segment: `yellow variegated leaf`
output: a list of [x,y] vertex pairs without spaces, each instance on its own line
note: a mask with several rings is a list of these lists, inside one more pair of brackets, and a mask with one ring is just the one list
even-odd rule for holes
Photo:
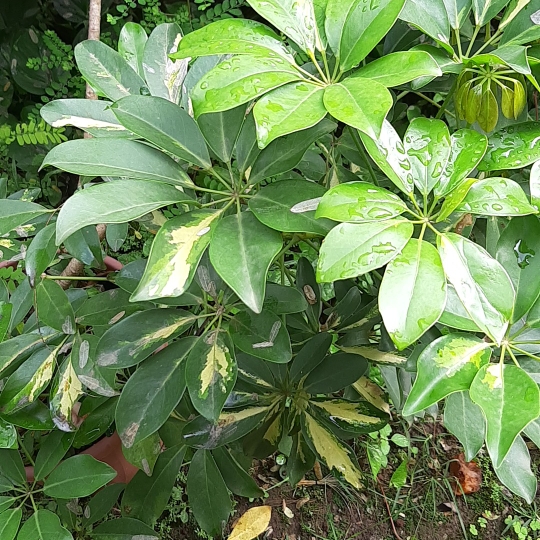
[[68,432],[77,430],[72,419],[72,411],[75,404],[79,398],[83,393],[82,385],[77,376],[72,366],[71,362],[68,358],[60,368],[56,383],[51,394],[50,405],[51,415],[54,422],[58,429]]
[[355,391],[359,393],[362,397],[379,409],[390,415],[390,408],[388,403],[383,399],[384,393],[380,387],[369,379],[364,376],[352,385]]
[[131,297],[131,301],[142,301],[168,297],[176,297],[184,293],[189,286],[193,278],[199,262],[210,241],[212,230],[220,214],[219,211],[199,209],[181,215],[165,222],[154,239],[145,272],[137,288]]
[[397,365],[404,364],[408,358],[397,354],[382,351],[369,347],[362,346],[344,347],[343,346],[339,348],[344,352],[360,355],[369,360],[376,363],[392,365]]
[[350,484],[357,488],[362,487],[361,480],[361,473],[357,466],[353,462],[353,454],[352,450],[342,443],[329,431],[318,422],[310,414],[305,414],[304,419],[304,429],[306,437],[312,446],[316,454],[325,462],[329,469],[334,470],[340,474]]
[[269,506],[261,506],[249,509],[242,515],[233,529],[229,537],[229,540],[252,540],[265,532],[269,525],[272,513],[272,508]]

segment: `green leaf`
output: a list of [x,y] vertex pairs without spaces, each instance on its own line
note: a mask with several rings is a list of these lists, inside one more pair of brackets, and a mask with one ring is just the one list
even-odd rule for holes
[[448,233],[437,238],[439,252],[445,273],[472,320],[499,345],[504,336],[512,313],[515,296],[513,285],[503,267],[482,248],[471,241],[454,233]]
[[354,454],[350,448],[340,441],[328,430],[318,422],[309,414],[304,414],[302,418],[302,430],[306,438],[308,443],[314,452],[330,469],[336,471],[346,481],[357,489],[361,487],[361,473],[355,461]]
[[38,350],[31,355],[9,378],[5,384],[0,395],[0,409],[3,414],[10,414],[22,408],[38,399],[41,393],[48,385],[52,378],[56,365],[58,352],[61,346],[54,349],[47,347]]
[[383,266],[395,258],[408,242],[413,232],[413,225],[406,221],[392,220],[379,222],[356,224],[342,223],[330,231],[323,243],[320,254],[317,270],[317,279],[321,282],[330,282],[358,276]]
[[243,437],[254,430],[263,420],[269,411],[268,407],[262,406],[248,407],[244,409],[223,412],[220,417],[217,423],[211,422],[200,416],[189,422],[185,427],[182,434],[185,443],[191,447],[209,449],[213,449],[235,441]]
[[[86,528],[90,525],[102,520],[110,513],[117,501],[120,494],[125,489],[125,484],[115,483],[104,487],[95,495],[92,498],[87,505],[85,505],[82,518],[82,525]],[[115,521],[122,521],[121,517],[114,520]],[[128,540],[132,540],[131,536]]]
[[403,416],[412,416],[434,404],[452,393],[468,390],[479,369],[489,363],[491,355],[490,345],[473,335],[459,334],[452,333],[437,339],[428,345],[419,356],[417,363],[417,376],[411,391],[403,408]]
[[73,540],[71,533],[61,525],[59,517],[50,511],[45,509],[38,509],[35,513],[30,516],[21,528],[17,537],[18,540]]
[[215,68],[202,77],[193,90],[191,97],[196,117],[202,114],[228,110],[248,102],[273,89],[293,81],[301,79],[300,73],[290,64],[281,58],[268,59],[245,56],[236,56],[218,64]]
[[268,364],[263,360],[248,354],[242,353],[237,354],[238,372],[239,378],[253,384],[266,390],[275,387],[275,378]]
[[377,138],[380,134],[383,122],[392,106],[392,98],[386,87],[373,79],[349,77],[340,83],[327,86],[324,95],[324,104],[327,110],[337,119],[357,129],[373,138]]
[[37,401],[15,413],[5,416],[5,419],[17,426],[25,429],[37,431],[49,431],[55,428],[49,409],[41,401]]
[[311,394],[318,394],[322,393],[327,394],[339,391],[352,384],[365,374],[368,369],[368,363],[366,359],[359,355],[350,353],[339,352],[332,354],[328,354],[308,375],[304,383],[304,389]]
[[511,0],[472,0],[472,7],[476,26],[483,26],[500,12]]
[[322,419],[329,429],[336,428],[354,436],[381,430],[387,424],[390,419],[389,415],[366,401],[350,401],[343,399],[333,399],[321,398],[310,400],[309,405],[314,417]]
[[92,538],[98,540],[132,540],[138,536],[142,537],[149,540],[159,540],[158,534],[150,527],[141,521],[135,519],[125,518],[116,518],[102,523],[92,531]]
[[[245,119],[240,132],[236,141],[235,151],[236,159],[236,164],[240,172],[240,177],[244,178],[248,169],[250,169],[256,159],[261,152],[258,146],[255,120],[252,112]],[[203,115],[199,120],[199,121],[205,117]]]
[[362,0],[329,0],[327,6],[325,28],[328,42],[338,60],[342,72],[347,71],[359,64],[375,47],[394,25],[403,7],[405,0],[386,0],[366,3]]
[[367,151],[371,157],[387,177],[404,193],[412,193],[414,189],[414,185],[413,176],[411,172],[412,166],[407,156],[403,143],[394,128],[386,119],[383,123],[380,136],[374,139],[360,132],[360,136]]
[[445,309],[443,313],[439,319],[439,323],[462,330],[474,332],[479,332],[481,331],[476,324],[470,317],[452,285],[448,284],[447,287],[447,299]]
[[444,0],[407,0],[404,7],[399,16],[399,18],[411,24],[438,42],[452,56],[454,52],[450,44],[450,23]]
[[[192,187],[193,183],[179,164],[169,157],[158,150],[144,144],[135,141],[120,139],[93,138],[67,141],[53,148],[47,155],[42,163],[42,167],[50,165],[74,174],[89,176],[123,176],[143,180],[150,180],[188,187]],[[0,211],[2,202],[0,200]]]
[[129,96],[114,103],[111,108],[114,114],[123,126],[156,146],[181,159],[208,170],[212,166],[206,144],[199,128],[191,116],[177,105],[163,98],[148,96]]
[[158,458],[151,477],[143,471],[138,471],[134,478],[126,487],[122,500],[122,512],[124,516],[135,518],[153,526],[164,510],[169,499],[186,452],[186,446],[176,446],[164,451]]
[[14,425],[5,420],[0,418],[0,448],[17,448],[18,444],[17,439],[17,431]]
[[257,136],[259,147],[263,148],[278,137],[312,127],[320,122],[327,114],[323,100],[324,88],[310,82],[301,81],[288,84],[265,94],[255,105],[253,110],[256,123]]
[[212,264],[221,277],[250,309],[257,313],[261,312],[265,295],[266,277],[269,268],[274,259],[282,248],[282,239],[280,234],[262,224],[252,213],[244,212],[237,215],[225,217],[218,223],[214,231],[210,245],[209,253]]
[[479,126],[487,133],[493,131],[497,125],[498,119],[498,104],[495,95],[492,90],[488,88],[482,92],[482,99],[480,108],[477,114],[477,121]]
[[129,228],[129,223],[120,223],[118,224],[109,224],[106,230],[106,240],[108,245],[113,252],[118,252],[127,239]]
[[181,101],[182,94],[182,84],[188,70],[189,60],[172,60],[169,55],[176,50],[182,38],[182,32],[180,26],[175,23],[164,23],[156,26],[150,35],[146,44],[143,56],[143,66],[145,78],[152,95],[166,99],[177,104]]
[[65,334],[75,334],[75,315],[72,307],[66,294],[59,284],[51,280],[43,280],[36,288],[37,315],[39,320],[43,323]]
[[117,100],[130,94],[139,95],[145,91],[146,87],[145,82],[132,68],[121,55],[102,42],[93,40],[87,40],[76,45],[74,53],[78,68],[83,76],[97,91],[113,101]]
[[[226,162],[230,162],[232,156],[236,141],[242,128],[246,112],[246,105],[241,105],[232,109],[215,113],[203,114],[197,118],[197,122],[205,138],[208,145],[220,160]],[[252,143],[256,145],[256,138]]]
[[22,517],[22,511],[20,508],[3,511],[0,515],[0,537],[4,540],[14,540],[17,534]]
[[301,433],[293,435],[293,442],[290,454],[286,464],[289,481],[292,486],[296,486],[304,477],[309,472],[313,469],[317,458],[305,440]]
[[288,363],[292,357],[290,339],[286,327],[278,316],[267,310],[263,310],[260,314],[256,314],[249,310],[239,311],[230,324],[231,336],[237,348],[255,357],[275,363]]
[[36,278],[39,278],[45,271],[54,259],[56,255],[55,233],[56,225],[51,223],[39,231],[29,245],[26,252],[25,263],[26,272],[31,286],[34,287],[36,283]]
[[118,52],[132,68],[137,73],[144,78],[143,59],[143,54],[148,37],[143,27],[137,23],[131,22],[127,22],[121,29],[118,41]]
[[[171,344],[144,362],[128,380],[123,389],[116,410],[116,427],[124,447],[129,448],[153,434],[163,425],[180,401],[186,388],[185,373],[186,359],[194,347],[197,341],[194,337],[187,337]],[[141,401],[142,393],[146,397]]]
[[311,128],[306,129],[277,139],[268,145],[258,156],[253,165],[249,175],[249,183],[256,184],[269,177],[276,176],[289,171],[297,166],[306,152],[314,142],[324,135],[335,130],[337,124],[327,119],[323,119],[320,123]]
[[96,268],[104,268],[103,257],[100,240],[95,226],[86,226],[64,239],[64,247],[74,258],[86,265]]
[[424,240],[411,239],[406,245],[398,256],[390,262],[385,272],[379,293],[379,308],[387,331],[399,351],[416,342],[431,326],[437,322],[445,308],[446,300],[446,281],[440,257],[435,247]]
[[23,462],[18,450],[4,449],[0,449],[0,473],[14,483],[15,485],[22,486],[26,486],[26,475]]
[[482,171],[487,171],[509,169],[516,169],[525,167],[540,159],[540,122],[525,122],[504,128],[494,133],[489,137],[487,153],[477,168]]
[[263,307],[278,315],[295,313],[299,313],[306,310],[308,305],[303,295],[295,288],[272,283],[267,283],[265,298]]
[[66,126],[73,126],[83,130],[97,137],[129,137],[134,136],[120,124],[110,109],[112,102],[104,100],[72,99],[58,99],[45,104],[40,110],[40,114],[45,121],[53,127],[58,128]]
[[369,78],[387,87],[392,87],[399,86],[414,80],[420,77],[435,77],[442,76],[442,72],[439,66],[432,56],[426,52],[421,50],[413,50],[409,51],[401,51],[388,54],[371,62],[365,66],[355,71],[353,77]]
[[540,271],[540,257],[535,257],[536,254],[540,254],[540,222],[536,216],[529,216],[524,218],[512,219],[501,235],[497,247],[496,257],[509,275],[516,291],[516,296],[512,321],[515,322],[522,318],[531,308],[540,294],[540,284],[536,278]]
[[118,179],[112,181],[99,184],[77,192],[64,203],[59,213],[56,228],[56,241],[58,245],[77,231],[86,226],[101,223],[123,223],[137,219],[159,208],[180,202],[193,202],[179,187],[155,181],[127,179]]
[[[4,341],[8,333],[12,311],[13,311],[13,304],[7,303],[0,301],[0,344]],[[302,309],[298,311],[303,311]]]
[[86,454],[81,454],[69,458],[59,464],[57,468],[53,470],[44,483],[44,491],[47,496],[67,499],[88,496],[101,487],[102,487],[115,478],[118,473],[108,465],[97,460],[91,456]]
[[533,17],[540,7],[537,0],[525,2],[525,5],[521,5],[521,10],[508,22],[506,22],[506,15],[503,35],[500,41],[500,45],[525,45],[534,42],[540,38],[540,27],[533,19]]
[[531,463],[529,451],[526,444],[519,435],[513,443],[504,460],[499,467],[494,467],[494,470],[501,483],[514,493],[525,499],[528,504],[532,504],[536,495],[537,489],[537,480],[536,476],[531,469]]
[[148,262],[144,273],[132,296],[132,301],[152,300],[168,297],[176,297],[186,292],[191,283],[204,252],[210,243],[210,239],[222,212],[206,209],[201,209],[185,213],[169,220],[160,228],[152,244]]
[[516,366],[501,364],[492,364],[481,368],[472,383],[470,390],[470,396],[472,401],[480,406],[486,418],[487,424],[486,444],[495,468],[499,468],[503,462],[516,438],[524,427],[540,415],[540,392],[537,385],[527,373]]
[[460,28],[464,23],[468,21],[468,16],[470,12],[472,7],[471,0],[443,0],[448,16],[449,21],[451,28],[456,30]]
[[200,337],[188,356],[186,367],[186,381],[192,404],[197,411],[210,421],[217,421],[225,403],[235,384],[237,375],[237,367],[233,345],[227,333],[216,330],[207,333]]
[[468,390],[450,394],[445,400],[444,417],[444,427],[456,437],[464,448],[465,456],[465,461],[471,462],[480,450],[484,442],[485,434],[485,421],[481,409],[471,401]]
[[64,457],[70,448],[75,435],[74,433],[67,433],[60,431],[52,431],[41,444],[40,448],[35,461],[34,475],[37,480],[42,480],[49,475]]
[[50,401],[49,406],[54,424],[59,429],[63,431],[76,431],[77,427],[73,424],[72,417],[73,408],[83,393],[82,385],[75,372],[68,357],[60,367],[55,378],[50,395]]
[[405,134],[404,141],[405,150],[412,167],[412,172],[415,185],[422,194],[428,195],[438,183],[446,167],[451,152],[451,140],[447,126],[443,121],[419,117],[414,119],[410,124]]
[[35,203],[9,199],[0,199],[0,236],[3,236],[20,226],[25,224],[37,217],[38,217],[51,211]]
[[185,36],[180,42],[178,51],[169,57],[174,58],[187,58],[214,55],[232,54],[239,55],[244,54],[257,57],[270,58],[281,57],[293,64],[294,60],[291,53],[282,42],[277,34],[267,26],[254,20],[228,18],[213,22]]
[[[436,221],[438,223],[448,219],[451,214],[459,207],[473,185],[479,181],[474,178],[469,178],[461,183],[446,196],[442,205]],[[465,209],[461,211],[465,214]]]
[[395,194],[387,190],[366,182],[351,181],[334,187],[324,194],[317,208],[316,217],[324,217],[342,222],[357,223],[384,220],[395,217],[403,213],[407,208],[404,202]]
[[210,452],[203,450],[198,450],[192,458],[187,480],[187,492],[190,506],[198,523],[205,532],[211,536],[217,536],[221,535],[232,511],[232,503],[226,485]]
[[233,454],[228,448],[221,447],[213,450],[212,455],[216,463],[228,489],[236,495],[251,498],[261,498],[265,493],[258,486],[255,481],[250,475],[235,458]]
[[97,441],[104,435],[105,435],[112,425],[114,421],[115,411],[118,400],[118,398],[114,397],[110,399],[97,399],[95,404],[89,412],[83,410],[83,412],[87,412],[86,417],[77,431],[73,444],[73,448],[80,448],[88,446]]
[[360,346],[353,346],[349,347],[340,345],[340,349],[344,352],[360,355],[374,363],[385,365],[399,366],[406,363],[406,357],[396,353],[381,351],[372,347]]
[[331,221],[323,219],[316,219],[314,208],[316,208],[318,200],[324,195],[326,190],[321,185],[303,180],[284,180],[278,182],[274,182],[262,188],[249,202],[249,208],[261,223],[275,230],[285,232],[303,232],[325,236],[334,225]]
[[437,184],[434,189],[435,196],[439,197],[445,196],[462,183],[478,165],[482,159],[487,149],[488,140],[486,136],[470,129],[461,129],[452,134],[450,140],[450,154],[447,162]]
[[299,382],[318,366],[325,358],[332,342],[332,336],[326,332],[321,332],[312,337],[300,350],[295,357],[291,365],[289,373],[290,380],[295,383]]

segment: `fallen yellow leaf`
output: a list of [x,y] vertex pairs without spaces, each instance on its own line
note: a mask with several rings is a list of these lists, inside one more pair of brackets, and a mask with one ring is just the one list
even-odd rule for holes
[[251,508],[242,515],[233,529],[229,537],[229,540],[252,540],[261,534],[265,532],[270,522],[272,510],[271,506],[262,506]]

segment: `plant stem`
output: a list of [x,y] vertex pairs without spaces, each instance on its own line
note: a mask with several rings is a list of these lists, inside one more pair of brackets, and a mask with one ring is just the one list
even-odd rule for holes
[[223,191],[215,190],[207,188],[199,187],[200,186],[196,186],[193,188],[195,191],[199,191],[212,194],[217,194],[222,195],[226,194]]
[[510,356],[514,363],[517,367],[520,367],[519,362],[518,363],[517,359],[513,353],[510,347],[507,349]]
[[464,57],[469,57],[470,54],[474,45],[474,43],[479,32],[481,28],[480,26],[475,26],[472,37]]
[[457,47],[458,51],[459,58],[461,61],[463,57],[462,50],[461,41],[460,36],[459,29],[454,29]]
[[312,62],[321,76],[323,81],[326,83],[330,82],[329,81],[326,75],[322,70],[313,52],[311,50],[308,54]]
[[527,356],[535,360],[536,361],[540,361],[540,357],[538,357],[518,347],[511,343],[509,346],[515,350],[519,353],[523,355]]
[[25,446],[21,437],[19,433],[17,433],[17,440],[18,438],[20,448],[22,448],[23,452],[30,463],[34,467],[35,463],[32,457]]
[[310,239],[304,238],[301,241],[305,242],[307,244],[318,253],[320,249],[320,247],[313,243]]
[[[440,104],[436,102],[432,99],[430,98],[426,95],[420,92],[413,92],[417,95],[428,102],[442,110],[443,105]],[[449,115],[455,118],[455,114],[450,111],[446,111]]]
[[58,275],[60,276],[45,275],[43,279],[55,280],[62,281],[60,280],[73,281],[89,281],[102,282],[106,282],[111,281],[107,277],[85,276],[64,276]]
[[323,49],[321,52],[321,54],[327,77],[328,82],[331,82],[331,76],[329,68],[328,60],[327,59],[326,51],[323,47]]
[[347,126],[351,134],[354,143],[358,151],[361,155],[365,161],[374,185],[379,186],[378,180],[369,160],[367,153],[357,133],[351,126]]
[[229,191],[233,192],[234,190],[232,186],[213,168],[212,168],[208,170],[219,180]]
[[[446,110],[449,103],[454,94],[457,87],[458,81],[459,80],[456,76],[456,78],[440,108],[435,117],[436,119],[440,119],[443,115]],[[453,113],[449,113],[453,115],[454,117]]]
[[491,44],[497,39],[501,37],[501,33],[498,29],[484,44],[476,51],[475,55],[479,55],[487,47]]

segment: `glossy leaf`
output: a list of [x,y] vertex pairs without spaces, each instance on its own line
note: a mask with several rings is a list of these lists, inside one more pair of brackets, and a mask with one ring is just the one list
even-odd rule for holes
[[444,417],[444,427],[456,437],[464,448],[466,462],[472,461],[483,445],[485,436],[485,421],[481,409],[471,401],[468,390],[450,394],[445,400]]
[[213,450],[212,455],[229,490],[236,495],[251,498],[257,498],[262,497],[264,492],[258,486],[254,479],[250,475],[235,458],[233,453],[227,447],[221,447]]
[[166,221],[164,225],[160,228],[153,242],[145,272],[132,296],[132,301],[152,300],[168,297],[176,297],[186,292],[192,281],[202,256],[208,245],[221,213],[208,209],[201,209],[192,211]]
[[[85,507],[83,511],[82,526],[87,527],[105,518],[113,508],[117,501],[120,494],[125,489],[125,484],[115,483],[105,487],[95,494]],[[116,522],[119,518],[118,518],[113,521]],[[105,523],[111,523],[110,521]]]
[[458,29],[468,20],[468,16],[470,12],[472,7],[471,0],[443,0],[447,12],[450,25],[452,29]]
[[261,189],[249,202],[249,208],[261,223],[275,230],[285,232],[304,232],[324,236],[335,224],[325,219],[317,219],[315,213],[318,200],[324,195],[326,190],[320,185],[302,180],[284,180],[279,182],[274,182]]
[[58,128],[66,126],[73,126],[83,130],[92,135],[98,137],[129,137],[133,135],[121,125],[109,108],[112,104],[110,101],[104,100],[70,99],[58,99],[47,103],[40,109],[40,113],[43,119],[53,127]]
[[437,322],[445,307],[446,301],[446,281],[440,257],[435,247],[427,242],[410,239],[400,254],[390,262],[385,272],[379,293],[379,307],[386,329],[398,350],[402,350],[417,341],[431,326]]
[[526,372],[514,365],[498,364],[492,364],[481,368],[472,383],[470,390],[471,400],[481,407],[487,422],[486,444],[495,468],[499,468],[503,462],[516,438],[523,428],[540,415],[540,392],[537,385]]
[[232,510],[231,500],[225,484],[217,466],[210,452],[198,449],[192,459],[187,481],[187,490],[190,506],[198,523],[204,531],[213,536],[217,536],[221,534]]
[[44,491],[46,495],[65,499],[88,496],[98,489],[103,486],[116,477],[116,471],[106,464],[99,461],[87,454],[81,454],[67,459],[60,464],[49,476],[44,484]]
[[21,486],[25,486],[27,481],[23,462],[18,450],[4,449],[0,449],[0,473],[16,485]]
[[476,324],[471,318],[457,294],[453,286],[450,283],[447,287],[447,299],[444,312],[439,319],[439,323],[461,330],[475,332],[479,332],[481,331]]
[[289,374],[291,381],[297,383],[317,367],[325,358],[332,342],[332,336],[326,332],[321,332],[312,337],[300,350],[295,357],[291,365]]
[[476,26],[482,26],[492,19],[496,15],[508,4],[510,0],[472,0],[472,8],[475,20]]
[[50,165],[74,174],[89,176],[98,176],[129,177],[133,179],[150,180],[189,187],[193,186],[192,182],[180,165],[171,158],[154,148],[134,141],[122,139],[91,138],[85,139],[71,140],[53,148],[44,159],[42,166]]
[[243,212],[237,215],[225,217],[219,222],[214,231],[209,251],[211,261],[217,272],[231,288],[250,309],[257,313],[261,312],[264,299],[267,273],[272,262],[281,249],[282,245],[281,235],[259,222],[255,216],[248,212]]
[[275,363],[288,363],[292,356],[289,336],[286,328],[279,317],[266,309],[259,314],[246,310],[238,313],[231,322],[231,336],[237,348],[253,356]]
[[137,23],[131,22],[127,22],[121,29],[118,42],[118,52],[134,70],[137,73],[142,77],[144,76],[143,63],[143,54],[148,37],[143,27]]
[[410,51],[401,51],[388,54],[379,58],[355,71],[353,76],[371,79],[387,87],[393,87],[402,85],[420,77],[437,77],[443,74],[437,63],[427,52],[419,50],[412,50]]
[[169,55],[177,50],[182,37],[180,26],[175,23],[164,23],[156,26],[148,38],[143,55],[143,67],[146,81],[152,95],[166,99],[177,104],[181,101],[182,86],[188,70],[189,60],[172,60]]
[[196,317],[189,312],[179,309],[166,308],[162,309],[157,308],[134,314],[119,322],[104,333],[98,344],[96,355],[96,361],[99,366],[114,368],[129,367],[137,364],[147,358],[158,348],[181,333],[194,323]]
[[511,169],[516,169],[525,167],[540,159],[540,122],[526,122],[506,127],[494,133],[489,137],[488,144],[488,148],[485,156],[478,166],[479,170],[484,171]]
[[540,254],[540,223],[536,215],[517,219],[512,219],[501,235],[497,247],[496,257],[509,275],[516,291],[516,297],[512,321],[517,321],[525,315],[533,305],[540,294],[540,284],[536,278],[540,270],[540,257],[535,257],[536,253]]
[[[456,209],[460,207],[467,194],[471,188],[478,180],[474,178],[468,178],[462,182],[446,196],[439,212],[436,222],[441,222],[448,219]],[[464,209],[461,209],[462,213],[466,213]]]
[[339,391],[352,384],[365,374],[368,368],[368,363],[366,359],[359,355],[351,353],[340,352],[332,354],[328,354],[308,375],[304,383],[304,387],[307,392],[313,394],[317,394],[322,393],[327,394]]
[[47,325],[66,334],[75,334],[75,317],[73,309],[66,294],[59,284],[51,280],[43,280],[36,288],[37,316],[42,323]]
[[301,432],[293,436],[293,440],[291,452],[287,461],[287,471],[291,485],[295,486],[303,479],[305,475],[313,469],[317,458],[304,438]]
[[49,212],[47,209],[35,203],[17,200],[0,199],[0,235],[4,235],[20,226],[25,224],[33,219]]
[[269,59],[244,56],[236,56],[222,62],[204,76],[195,87],[191,96],[196,117],[202,114],[228,110],[248,102],[277,87],[302,78],[297,70],[286,61],[281,58]]
[[70,255],[84,264],[96,268],[103,268],[104,266],[100,239],[97,230],[95,226],[89,225],[77,231],[64,239],[64,247]]
[[359,64],[375,47],[386,34],[394,24],[405,2],[404,0],[383,0],[379,2],[372,2],[366,3],[361,0],[329,0],[326,11],[325,29],[328,42],[338,60],[342,72],[347,71]]
[[[185,374],[186,359],[194,347],[197,340],[193,337],[187,337],[169,345],[143,363],[129,379],[123,388],[116,410],[116,427],[125,448],[129,448],[148,437],[155,432],[163,425],[179,402],[183,395],[186,387]],[[141,401],[142,394],[146,397]]]
[[0,537],[4,540],[14,540],[17,534],[22,517],[22,511],[20,508],[3,511],[0,515]]
[[360,136],[365,146],[367,151],[371,157],[387,177],[403,192],[410,193],[414,190],[414,186],[411,163],[408,158],[403,143],[391,123],[385,120],[383,123],[380,136],[374,139],[360,132]]
[[39,509],[34,513],[25,522],[21,528],[17,537],[18,540],[73,540],[71,533],[61,525],[59,517],[52,512],[46,509]]
[[26,252],[25,263],[26,271],[30,284],[34,287],[36,283],[36,279],[42,275],[56,256],[55,231],[55,224],[51,223],[38,232],[28,247]]
[[114,101],[131,94],[139,95],[145,90],[146,86],[144,81],[119,53],[102,42],[93,40],[86,40],[76,46],[74,51],[78,69],[91,86],[110,99]]
[[512,18],[504,16],[504,31],[499,45],[525,45],[533,42],[540,38],[540,26],[533,20],[535,15],[540,7],[537,1],[534,0],[526,2],[519,2],[516,8],[521,7],[520,11]]
[[[226,19],[218,20],[195,31],[190,33],[182,39],[177,52],[171,55],[171,58],[187,58],[213,55],[236,54],[244,54],[257,57],[270,58],[281,57],[293,63],[293,58],[290,52],[275,33],[268,26],[253,20],[228,18]],[[217,34],[220,39],[215,39]]]
[[380,135],[383,122],[393,104],[391,95],[383,85],[375,80],[359,77],[349,77],[341,82],[326,87],[324,94],[324,105],[331,115],[337,119],[357,129],[375,139]]
[[336,124],[328,119],[324,119],[318,124],[311,128],[304,130],[276,139],[265,148],[258,156],[253,165],[249,175],[249,181],[253,184],[259,183],[263,180],[272,176],[276,176],[289,171],[297,166],[306,152],[313,143],[324,135],[332,131],[336,128]]
[[396,220],[387,220],[380,222],[353,224],[346,223],[336,226],[327,236],[322,245],[317,270],[317,279],[321,282],[329,282],[358,276],[383,266],[395,258],[407,243],[412,235],[414,226],[409,222]]
[[92,536],[97,540],[132,540],[138,536],[146,537],[149,540],[159,540],[158,534],[150,527],[141,521],[135,519],[125,518],[115,518],[115,519],[103,522],[92,531]]
[[513,285],[503,267],[484,250],[473,242],[454,233],[449,233],[438,238],[438,247],[445,273],[472,320],[498,344],[503,338],[511,318],[515,295]]
[[111,108],[114,114],[123,126],[158,147],[187,162],[192,163],[204,169],[208,169],[212,166],[206,144],[199,128],[191,116],[177,105],[168,100],[159,97],[145,96],[129,96],[114,103]]
[[312,127],[321,121],[327,113],[323,99],[325,92],[323,86],[301,81],[288,84],[266,94],[256,103],[253,110],[255,119],[258,143],[260,148],[264,148],[276,138],[298,131]]
[[357,488],[361,488],[361,473],[358,467],[354,461],[354,455],[351,449],[343,443],[338,440],[333,434],[318,422],[315,418],[308,414],[303,414],[302,430],[307,440],[312,449],[327,466],[330,470],[334,470],[350,484]]
[[164,451],[158,458],[151,477],[143,471],[138,471],[134,478],[126,487],[122,500],[122,512],[124,516],[134,518],[153,526],[164,510],[170,497],[175,481],[185,456],[186,450],[185,446],[175,446]]
[[59,431],[52,431],[41,444],[40,448],[35,461],[34,475],[37,480],[42,480],[50,474],[67,453],[74,439],[74,433],[67,433]]
[[398,196],[391,192],[367,182],[352,181],[337,185],[324,194],[317,208],[316,217],[324,217],[342,222],[357,223],[383,220],[395,217],[403,213],[407,208],[405,204]]
[[451,334],[441,337],[429,344],[422,352],[417,361],[417,375],[412,389],[403,408],[403,415],[412,416],[434,404],[452,393],[461,391],[468,390],[479,369],[490,362],[491,352],[489,344],[473,335],[459,334]]
[[237,375],[237,368],[234,351],[231,340],[225,332],[212,331],[200,337],[188,356],[186,367],[186,381],[192,404],[197,411],[210,421],[217,421],[225,403],[235,384]]
[[536,476],[531,469],[531,461],[529,451],[526,444],[519,435],[512,445],[506,457],[499,467],[494,468],[496,474],[500,481],[511,491],[526,500],[528,504],[532,504],[536,495],[537,489],[537,480]]

